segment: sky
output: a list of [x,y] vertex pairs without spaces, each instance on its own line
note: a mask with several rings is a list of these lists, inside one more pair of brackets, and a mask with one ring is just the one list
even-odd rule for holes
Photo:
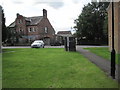
[[14,20],[15,22],[16,14],[18,13],[26,17],[38,16],[42,16],[43,14],[43,9],[46,9],[47,11],[47,16],[49,20],[56,32],[61,31],[69,31],[73,32],[75,31],[73,27],[75,26],[74,21],[74,20],[78,18],[78,17],[82,11],[82,9],[84,6],[85,5],[92,1],[90,0],[0,0],[0,5],[3,7],[5,15],[6,21],[6,26],[9,26]]

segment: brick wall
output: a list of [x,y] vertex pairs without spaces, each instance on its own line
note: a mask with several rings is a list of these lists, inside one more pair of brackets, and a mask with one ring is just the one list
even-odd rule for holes
[[50,43],[52,43],[54,41],[55,37],[55,33],[54,29],[51,24],[47,18],[43,18],[42,20],[38,25],[38,30],[40,34],[40,38],[42,38],[46,45],[50,45]]
[[24,17],[21,15],[17,14],[17,17],[15,21],[16,25],[16,31],[23,34],[23,35],[26,34],[27,34],[26,26],[26,22]]
[[0,54],[2,52],[1,48],[2,42],[2,7],[0,5]]
[[[36,24],[30,24],[29,26],[28,22],[29,24],[29,19],[28,21],[24,20],[27,18],[19,14],[17,14],[17,17],[15,21],[15,26],[16,24],[15,28],[18,34],[20,34],[20,35],[25,37],[28,38],[28,41],[32,42],[32,41],[40,39],[42,39],[48,42],[45,43],[49,44],[48,43],[50,44],[50,41],[54,39],[55,35],[55,33],[54,29],[49,21],[47,17],[47,12],[44,8],[43,11],[43,16],[41,18],[40,22]],[[21,39],[23,38],[21,38],[18,40],[22,42],[20,43],[23,43],[25,41]]]

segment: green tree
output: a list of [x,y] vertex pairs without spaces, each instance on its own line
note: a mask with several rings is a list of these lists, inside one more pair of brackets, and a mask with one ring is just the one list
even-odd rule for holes
[[7,38],[7,31],[5,23],[4,11],[2,9],[2,42],[6,42],[5,41]]
[[107,25],[105,21],[106,17],[107,17],[107,13],[106,8],[108,7],[109,3],[105,2],[91,2],[93,3],[88,3],[87,5],[83,7],[82,13],[79,15],[78,19],[75,20],[75,22],[76,26],[74,27],[77,31],[76,33],[77,36],[80,40],[85,39],[89,41],[99,42],[107,40],[104,38],[108,38],[104,35],[108,34],[104,32],[107,32],[104,30],[108,28],[105,28]]

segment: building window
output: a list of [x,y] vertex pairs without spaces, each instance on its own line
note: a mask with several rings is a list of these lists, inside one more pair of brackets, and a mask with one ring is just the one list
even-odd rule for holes
[[33,32],[36,32],[36,27],[33,27]]
[[34,28],[37,30],[35,31],[38,31],[38,27]]
[[32,32],[32,28],[31,27],[27,30],[30,32]]
[[20,18],[20,22],[22,25],[22,20]]
[[46,27],[44,29],[46,34],[47,32],[48,34],[48,28]]
[[24,34],[24,30],[20,27],[19,29],[19,33],[22,34]]
[[33,32],[35,32],[35,28],[33,26]]
[[22,24],[23,22],[20,18],[18,21],[18,24]]
[[22,28],[20,26],[19,31],[20,32],[22,32]]

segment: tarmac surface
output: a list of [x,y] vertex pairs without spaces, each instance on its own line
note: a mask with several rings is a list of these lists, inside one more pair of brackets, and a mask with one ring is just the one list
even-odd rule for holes
[[[2,47],[2,49],[9,48],[32,48],[29,46],[4,46],[6,47]],[[94,47],[109,47],[107,46],[95,46],[83,45],[77,45],[76,48],[81,48]],[[45,48],[64,48],[63,44],[62,46],[47,46],[46,44]]]
[[[97,66],[106,73],[107,76],[112,78],[113,79],[111,76],[111,62],[110,61],[105,59],[101,57],[96,55],[96,54],[90,52],[90,51],[83,49],[83,47],[76,47],[76,51],[79,52],[81,53],[79,54],[81,54],[85,57],[89,59],[87,60],[89,60]],[[120,70],[119,72],[120,69],[119,68],[120,66],[116,65],[115,79],[116,80],[120,82]]]

